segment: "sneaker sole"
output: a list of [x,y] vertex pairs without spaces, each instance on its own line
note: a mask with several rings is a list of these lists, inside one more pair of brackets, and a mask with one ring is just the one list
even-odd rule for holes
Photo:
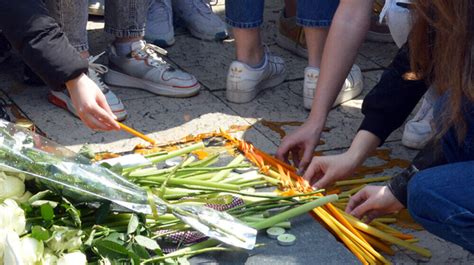
[[430,136],[429,136],[425,138],[421,141],[413,140],[413,138],[417,138],[417,136],[412,137],[411,138],[412,134],[408,134],[405,132],[404,131],[402,138],[402,145],[408,148],[413,149],[420,150],[430,141],[432,137]]
[[308,54],[306,49],[297,44],[292,40],[281,34],[277,34],[277,38],[276,41],[277,45],[299,56],[304,58],[308,58]]
[[274,87],[284,82],[286,75],[286,72],[281,75],[275,78],[263,81],[258,84],[253,90],[247,91],[243,91],[239,90],[239,83],[241,82],[235,81],[229,81],[226,91],[226,96],[227,100],[231,102],[240,104],[249,102],[256,98],[258,94],[262,92],[268,88]]
[[224,31],[216,33],[213,35],[204,33],[194,29],[190,27],[187,27],[192,36],[193,36],[198,39],[202,40],[211,41],[221,41],[225,39],[229,36],[227,32]]
[[[65,110],[74,115],[74,116],[79,118],[72,103],[69,103],[69,101],[65,99],[60,96],[50,93],[48,96],[48,101],[54,105]],[[126,119],[128,115],[125,109],[123,109],[119,110],[113,111],[114,115],[117,117],[117,121],[123,121]]]
[[195,95],[199,93],[200,88],[200,84],[198,82],[194,85],[189,87],[181,88],[174,87],[172,86],[162,85],[149,81],[134,77],[109,69],[107,73],[104,77],[105,82],[110,85],[122,87],[127,87],[139,89],[144,90],[157,95],[170,97],[183,98],[190,97]]
[[[357,84],[356,84],[353,89],[343,92],[345,93],[340,93],[336,99],[332,107],[334,108],[335,107],[343,103],[353,99],[361,94],[363,89],[363,83],[361,82]],[[311,110],[312,106],[313,98],[309,97],[303,97],[304,99],[304,108],[308,110]]]

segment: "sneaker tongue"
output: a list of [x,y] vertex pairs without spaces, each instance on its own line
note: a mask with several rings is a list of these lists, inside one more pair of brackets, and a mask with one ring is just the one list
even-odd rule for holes
[[131,45],[132,51],[139,50],[143,49],[145,46],[145,41],[141,40],[139,41],[133,42]]

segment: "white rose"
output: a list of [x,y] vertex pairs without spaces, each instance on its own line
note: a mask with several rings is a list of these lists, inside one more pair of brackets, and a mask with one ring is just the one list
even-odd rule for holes
[[25,192],[25,188],[24,179],[21,179],[19,176],[11,174],[5,174],[5,172],[0,172],[0,201],[2,201],[9,198],[16,199],[22,197]]
[[41,264],[44,265],[57,265],[58,259],[58,258],[52,251],[51,249],[45,248]]
[[43,242],[30,237],[23,237],[21,240],[21,254],[24,264],[34,264],[40,261],[43,255],[44,251],[44,247]]
[[8,230],[6,234],[4,249],[4,264],[13,265],[24,265],[21,255],[21,242],[19,237],[18,234],[10,230]]
[[83,265],[87,264],[87,259],[85,255],[81,252],[80,251],[76,251],[71,253],[65,254],[58,260],[57,265]]
[[11,231],[6,229],[0,228],[0,264],[4,264],[3,261],[6,238],[8,231]]
[[80,230],[70,228],[61,226],[52,226],[53,233],[50,239],[48,239],[47,244],[50,249],[56,252],[68,251],[69,252],[79,249],[82,245],[82,231]]
[[15,232],[20,235],[24,233],[25,231],[26,220],[24,211],[18,205],[14,200],[10,199],[6,199],[0,206],[0,227],[4,229],[11,230]]

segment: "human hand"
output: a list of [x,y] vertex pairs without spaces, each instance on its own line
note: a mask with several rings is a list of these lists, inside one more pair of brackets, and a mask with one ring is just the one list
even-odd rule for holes
[[96,84],[88,77],[84,73],[78,77],[67,82],[66,85],[72,100],[74,106],[80,119],[90,128],[94,130],[100,130],[107,131],[121,129],[116,121],[116,117],[111,110],[102,92]]
[[291,154],[292,159],[295,167],[298,169],[300,175],[306,168],[310,162],[313,156],[314,150],[318,143],[320,138],[321,130],[315,126],[309,123],[305,123],[292,133],[284,137],[277,151],[276,156],[279,159],[289,163],[289,155]]
[[346,208],[346,212],[356,217],[357,218],[361,219],[365,216],[368,218],[367,223],[378,217],[396,212],[404,208],[403,204],[398,201],[387,186],[367,186],[361,190],[353,196],[351,198]]
[[336,181],[347,177],[351,175],[355,170],[360,163],[354,158],[350,152],[346,152],[338,155],[322,156],[314,157],[305,172],[303,178],[307,180],[312,186],[318,189],[326,188],[332,184]]

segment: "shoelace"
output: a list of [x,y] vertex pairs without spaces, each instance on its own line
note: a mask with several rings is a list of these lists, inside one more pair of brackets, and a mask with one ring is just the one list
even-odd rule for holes
[[169,68],[173,68],[161,57],[167,55],[167,51],[164,49],[158,46],[148,43],[147,42],[141,51],[141,52],[146,53],[143,55],[145,55],[150,59],[149,64],[156,67],[160,66],[164,66]]
[[96,83],[104,94],[108,92],[109,90],[108,86],[103,82],[99,76],[104,74],[108,72],[108,67],[102,64],[95,63],[95,61],[105,53],[106,52],[103,52],[99,54],[98,55],[89,57],[88,62],[89,60],[89,66],[88,77]]

